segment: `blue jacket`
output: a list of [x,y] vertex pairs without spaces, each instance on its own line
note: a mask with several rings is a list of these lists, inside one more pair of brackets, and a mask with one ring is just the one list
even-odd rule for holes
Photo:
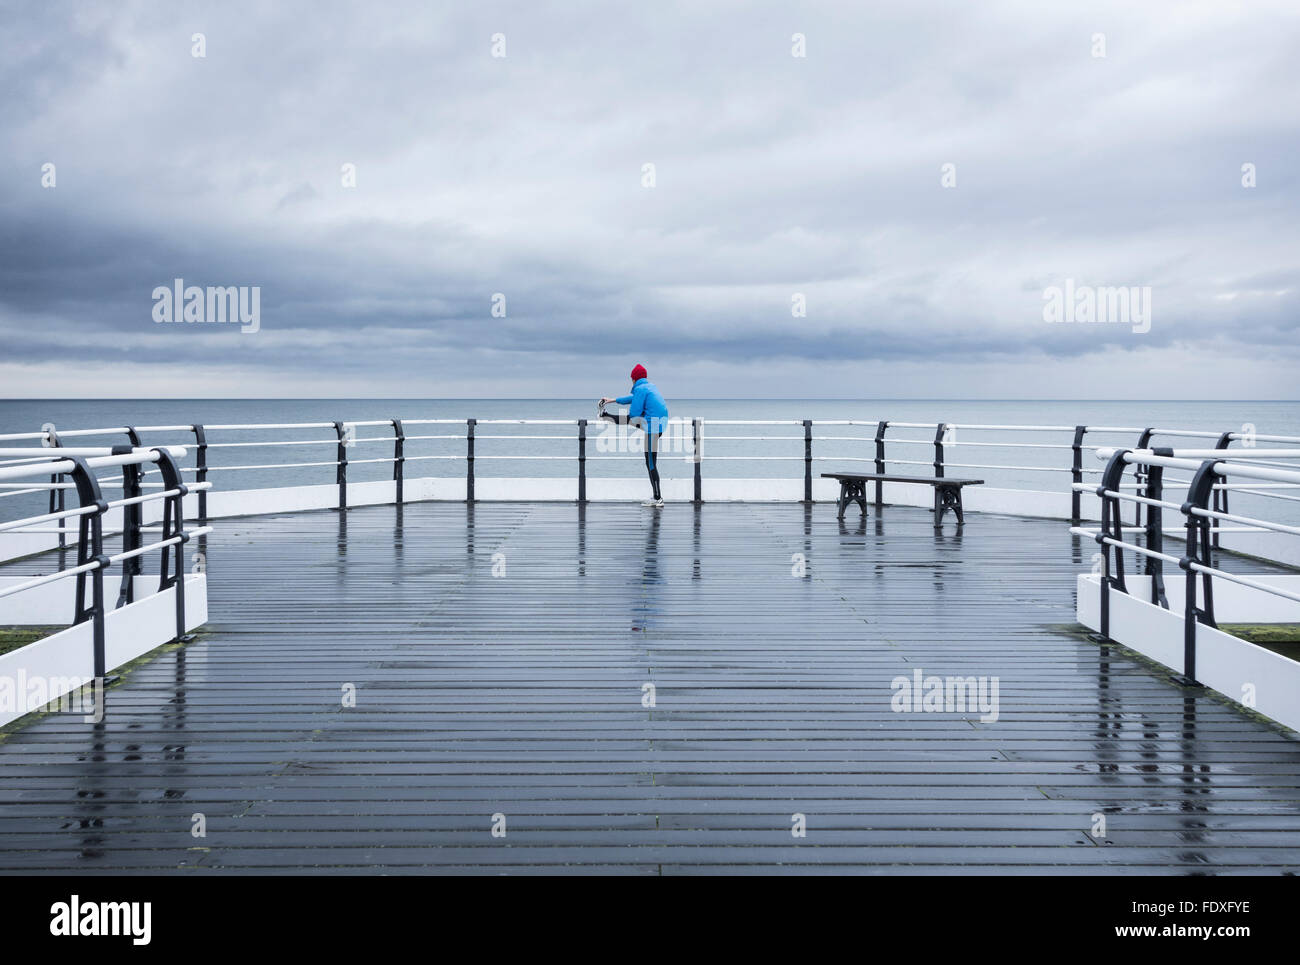
[[647,379],[642,377],[633,384],[632,394],[615,399],[616,404],[629,405],[628,418],[633,419],[640,417],[646,419],[648,432],[662,432],[666,429],[669,413],[666,403],[656,386]]

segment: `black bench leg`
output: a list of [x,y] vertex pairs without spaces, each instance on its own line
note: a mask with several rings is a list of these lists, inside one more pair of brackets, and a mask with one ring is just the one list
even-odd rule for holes
[[845,514],[845,510],[848,500],[847,496],[848,492],[848,483],[842,480],[839,496],[837,500],[837,519],[843,519]]
[[935,485],[935,527],[940,528],[943,516],[950,508],[954,511],[958,526],[963,525],[964,521],[960,486],[947,486]]
[[859,504],[861,508],[863,518],[866,518],[868,514],[865,490],[865,483],[859,483],[856,488],[856,500]]

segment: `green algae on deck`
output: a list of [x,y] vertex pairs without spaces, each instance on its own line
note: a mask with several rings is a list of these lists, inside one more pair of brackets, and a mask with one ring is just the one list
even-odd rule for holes
[[1220,624],[1219,629],[1291,659],[1300,661],[1300,624],[1235,624]]
[[0,655],[20,648],[67,628],[63,626],[44,626],[40,627],[26,626],[0,627]]

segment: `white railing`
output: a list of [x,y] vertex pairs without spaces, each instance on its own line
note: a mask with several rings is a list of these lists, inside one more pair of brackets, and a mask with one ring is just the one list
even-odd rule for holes
[[[267,482],[284,490],[317,489],[310,499],[288,500],[259,511],[255,500],[230,501],[218,516],[291,508],[346,508],[352,502],[402,502],[412,499],[538,498],[539,490],[586,502],[590,483],[601,490],[592,498],[610,498],[609,480],[620,474],[639,480],[639,471],[626,454],[639,452],[640,434],[585,419],[453,419],[437,418],[238,424],[129,426],[18,433],[0,437],[0,442],[30,442],[33,454],[77,440],[118,435],[131,444],[185,445],[189,460],[180,469],[193,482],[195,514],[201,522],[210,518],[205,483],[216,478],[220,494],[265,491]],[[1090,480],[1103,473],[1085,462],[1087,451],[1130,444],[1143,450],[1168,439],[1205,439],[1219,450],[1267,441],[1300,446],[1300,438],[1179,428],[895,422],[875,419],[817,420],[671,419],[660,459],[673,499],[764,498],[813,500],[826,493],[815,469],[853,469],[881,473],[980,476],[988,486],[971,507],[1069,518],[1075,524],[1095,515]],[[1250,486],[1222,483],[1215,508],[1226,510],[1228,490],[1300,503],[1294,484],[1260,479]],[[0,482],[0,499],[37,495],[40,487]],[[509,484],[527,474],[522,467],[535,467],[531,484],[546,480],[549,486]],[[49,511],[59,508],[66,487],[49,489]],[[1119,486],[1140,493],[1145,484],[1142,472]],[[879,505],[891,491],[889,483],[876,483],[875,498]],[[122,476],[100,480],[105,487],[123,486]],[[733,496],[727,480],[747,480]],[[675,469],[675,455],[686,468],[686,479]],[[1170,476],[1165,486],[1191,482]],[[1014,497],[1031,491],[1038,502]]]
[[[65,620],[51,614],[46,622],[73,625],[91,624],[94,678],[101,681],[107,671],[105,628],[108,612],[157,593],[174,592],[177,638],[184,637],[186,617],[183,545],[212,531],[209,525],[187,530],[184,519],[184,500],[188,493],[209,490],[211,483],[184,483],[178,460],[186,456],[185,448],[168,446],[111,448],[51,446],[47,448],[0,447],[0,485],[19,487],[4,490],[0,495],[49,492],[52,503],[48,511],[0,521],[0,542],[33,535],[56,536],[59,553],[50,572],[14,577],[0,571],[0,601],[19,597],[58,581],[75,578],[76,586]],[[152,592],[141,592],[144,557],[156,551],[159,559],[158,585]],[[101,474],[105,470],[120,470],[114,478],[123,492],[120,498],[104,499]],[[111,569],[120,573],[116,605],[110,605],[105,597],[105,573]],[[155,468],[162,481],[153,485],[142,480],[147,468]],[[121,547],[116,553],[106,549],[107,536],[120,535]],[[66,435],[109,435],[110,430],[86,430]],[[114,532],[105,525],[110,514],[122,520]],[[157,509],[158,527],[146,515],[145,508]],[[73,492],[78,504],[66,507],[66,493]],[[69,547],[75,547],[75,562],[67,560]],[[5,554],[10,559],[27,555],[18,552]],[[43,539],[38,546],[52,545],[53,541]],[[18,566],[31,570],[30,562]]]
[[[1220,628],[1222,624],[1274,625],[1300,623],[1300,575],[1239,557],[1228,570],[1217,565],[1216,552],[1229,534],[1254,541],[1253,555],[1268,560],[1299,558],[1300,525],[1273,518],[1269,512],[1230,512],[1226,506],[1227,492],[1253,491],[1266,506],[1285,507],[1286,494],[1256,486],[1300,487],[1300,451],[1284,448],[1238,450],[1173,448],[1098,451],[1107,462],[1097,494],[1102,502],[1101,527],[1071,526],[1071,533],[1097,541],[1094,572],[1078,576],[1076,610],[1081,623],[1097,631],[1102,643],[1121,643],[1181,673],[1184,685],[1206,686],[1292,728],[1300,727],[1300,662]],[[1163,481],[1169,472],[1191,475],[1183,497],[1167,499]],[[1142,479],[1141,492],[1130,491],[1120,483],[1129,469]],[[1166,549],[1164,539],[1172,533],[1183,540],[1177,551]],[[1134,506],[1135,523],[1123,522],[1122,506]],[[1166,582],[1167,568],[1181,578]],[[1166,528],[1164,520],[1171,517],[1180,525]]]
[[[1224,581],[1300,604],[1300,585],[1227,571],[1214,566],[1214,551],[1220,547],[1221,533],[1246,533],[1300,538],[1300,526],[1252,515],[1230,512],[1226,507],[1226,492],[1243,488],[1233,481],[1246,479],[1248,489],[1256,486],[1255,480],[1288,487],[1300,487],[1300,451],[1282,448],[1227,451],[1220,449],[1098,450],[1097,456],[1109,462],[1096,492],[1104,504],[1100,529],[1072,526],[1071,533],[1095,539],[1101,547],[1101,635],[1108,640],[1111,592],[1129,593],[1123,554],[1126,550],[1143,563],[1133,568],[1150,581],[1149,602],[1167,609],[1163,566],[1175,565],[1184,573],[1185,590],[1183,597],[1185,629],[1183,673],[1187,680],[1196,680],[1197,624],[1215,627],[1214,581]],[[1163,475],[1167,469],[1191,474],[1185,499],[1176,502],[1163,498]],[[1124,491],[1119,482],[1129,466],[1142,473],[1142,494]],[[1129,526],[1122,522],[1121,504],[1130,504],[1146,510],[1146,523]],[[1183,536],[1182,554],[1165,553],[1163,537],[1170,534]],[[1181,515],[1181,526],[1167,529],[1162,522],[1166,511]],[[1286,498],[1282,493],[1259,491],[1262,498]],[[1273,558],[1290,554],[1272,553]]]

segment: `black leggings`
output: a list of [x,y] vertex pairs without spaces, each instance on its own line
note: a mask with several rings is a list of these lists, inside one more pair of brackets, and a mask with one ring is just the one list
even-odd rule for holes
[[601,418],[619,425],[630,425],[645,431],[647,436],[644,454],[645,461],[649,477],[653,490],[653,496],[656,500],[661,499],[660,478],[657,466],[657,460],[662,432],[648,432],[646,420],[640,417],[633,419],[622,413],[611,413],[601,412]]

